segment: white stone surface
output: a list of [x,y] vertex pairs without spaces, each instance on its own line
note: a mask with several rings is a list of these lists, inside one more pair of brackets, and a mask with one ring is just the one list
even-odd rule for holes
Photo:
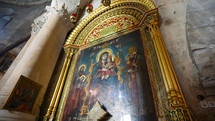
[[215,1],[213,0],[207,0],[203,1],[199,0],[191,0],[189,4],[187,15],[187,36],[188,42],[190,45],[191,52],[191,56],[193,56],[193,60],[197,67],[199,72],[199,74],[201,77],[201,81],[205,81],[203,82],[206,83],[206,81],[215,80],[215,41],[214,37],[215,33]]
[[0,110],[0,121],[35,121],[36,120],[36,116],[31,114],[21,112],[13,111],[4,110]]

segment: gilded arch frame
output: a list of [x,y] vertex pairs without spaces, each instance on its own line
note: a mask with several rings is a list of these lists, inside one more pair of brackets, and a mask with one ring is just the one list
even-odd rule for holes
[[[142,30],[141,31],[142,40],[146,49],[144,52],[150,56],[146,59],[148,62],[147,66],[150,68],[149,73],[153,89],[153,96],[155,104],[156,111],[158,118],[162,118],[166,120],[175,120],[179,119],[186,120],[191,120],[189,112],[186,107],[187,107],[181,91],[177,81],[177,77],[176,77],[170,61],[164,44],[162,40],[162,37],[157,26],[158,16],[158,11],[153,3],[149,0],[113,0],[109,7],[101,6],[94,11],[87,17],[80,22],[79,24],[73,31],[68,38],[64,46],[65,51],[67,55],[58,83],[56,90],[54,94],[46,116],[48,118],[54,118],[58,104],[59,106],[57,116],[57,120],[61,119],[65,103],[65,99],[68,94],[69,87],[74,70],[78,55],[77,52],[82,49],[89,47],[100,42],[105,41],[111,38],[110,36],[106,36],[95,39],[95,41],[85,41],[88,34],[84,33],[89,33],[95,28],[96,24],[91,23],[101,23],[111,17],[119,15],[129,16],[136,19],[137,23],[131,27],[124,29],[125,30],[133,31],[136,29]],[[126,33],[122,30],[118,30],[118,36]],[[111,34],[112,37],[116,37],[113,32]],[[60,95],[63,90],[63,93],[60,100]],[[170,106],[168,104],[164,104],[165,102],[169,102]],[[149,62],[154,58],[154,62]],[[159,91],[159,86],[163,87]],[[172,77],[172,81],[171,79],[166,77]],[[161,43],[156,42],[158,41],[162,41]],[[163,53],[159,53],[160,50]],[[151,43],[149,42],[151,39]],[[165,95],[167,96],[160,96]],[[148,28],[148,30],[145,29]]]

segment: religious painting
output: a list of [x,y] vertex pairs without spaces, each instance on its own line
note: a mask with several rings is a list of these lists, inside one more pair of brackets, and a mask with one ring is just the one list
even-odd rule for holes
[[28,78],[21,75],[21,76],[18,81],[15,87],[11,93],[3,108],[8,110],[19,111],[29,113],[33,113],[38,96],[42,86],[39,84],[35,82],[34,82]]
[[152,121],[157,120],[153,100],[151,87],[146,64],[141,38],[139,29],[138,30],[121,36],[87,48],[80,51],[71,84],[70,89],[65,106],[62,121],[93,121],[88,117],[88,112],[92,109],[96,102],[100,102],[111,116],[109,121]]

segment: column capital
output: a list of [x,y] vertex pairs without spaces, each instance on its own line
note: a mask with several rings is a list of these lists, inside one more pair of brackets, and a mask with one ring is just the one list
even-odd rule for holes
[[54,7],[48,6],[46,7],[47,11],[47,13],[48,11],[50,15],[53,14],[58,15],[64,23],[65,27],[69,27],[71,29],[73,27],[75,27],[75,25],[71,22],[69,13],[67,9],[65,8],[65,4],[61,4],[63,5],[60,7]]
[[69,14],[66,8],[65,9],[65,4],[64,4],[60,7],[46,6],[46,12],[44,13],[33,21],[33,22],[32,26],[31,24],[32,30],[31,34],[37,34],[46,22],[50,16],[56,15],[54,16],[59,16],[60,22],[61,20],[63,24],[66,28],[70,29],[74,27],[75,25],[71,22]]
[[152,28],[153,26],[157,26],[158,24],[158,19],[156,18],[148,18],[144,24],[145,24],[145,27]]
[[69,46],[71,47],[65,47],[65,49],[64,47],[65,53],[71,53],[75,54],[76,53],[79,51],[79,47],[73,46]]
[[50,6],[46,6],[46,9],[47,13],[51,14],[55,14],[60,16],[64,16],[68,15],[68,12],[66,8],[65,9],[65,4],[64,4],[60,7]]
[[158,17],[159,13],[158,15],[158,9],[154,9],[154,10],[147,12],[145,15],[143,23],[144,27],[151,27],[152,23],[154,25],[158,25],[158,19],[159,21]]

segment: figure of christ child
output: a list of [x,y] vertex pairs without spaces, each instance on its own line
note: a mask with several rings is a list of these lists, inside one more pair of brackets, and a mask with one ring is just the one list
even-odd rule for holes
[[109,55],[107,59],[107,64],[104,66],[102,74],[102,79],[101,77],[102,80],[105,79],[109,78],[111,76],[115,76],[116,74],[115,70],[114,69],[116,68],[116,64],[112,61],[112,55]]
[[100,78],[102,80],[106,79],[105,80],[112,76],[116,76],[116,70],[115,72],[116,65],[112,60],[112,55],[108,55],[108,52],[105,52],[101,54],[99,62],[101,67],[100,66],[100,70],[99,68],[97,72],[94,77],[95,78]]

